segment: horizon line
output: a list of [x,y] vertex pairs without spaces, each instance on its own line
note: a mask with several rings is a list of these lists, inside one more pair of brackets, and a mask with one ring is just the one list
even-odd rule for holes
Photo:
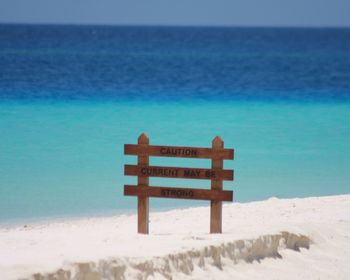
[[349,29],[350,25],[254,25],[226,24],[228,25],[222,24],[209,25],[203,24],[158,24],[154,23],[150,24],[120,23],[83,23],[55,22],[1,22],[0,20],[0,25],[33,25],[40,26],[38,25],[65,26],[89,26],[122,27],[157,27],[180,28],[283,28],[300,29],[304,28],[313,29]]

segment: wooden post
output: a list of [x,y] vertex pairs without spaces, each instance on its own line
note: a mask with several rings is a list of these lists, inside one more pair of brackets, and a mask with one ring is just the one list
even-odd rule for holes
[[[138,195],[138,233],[144,234],[148,234],[149,232],[149,197],[140,195],[139,197]],[[138,165],[141,166],[148,166],[149,164],[149,156],[147,155],[138,155]],[[139,174],[138,179],[138,186],[147,187],[148,187],[149,183],[149,177],[147,176],[140,176]],[[138,144],[143,145],[141,146],[146,146],[149,144],[149,140],[148,136],[144,133],[143,133],[139,136],[138,140]]]
[[[221,233],[222,231],[222,201],[219,201],[211,200],[210,217],[210,233]],[[219,151],[224,148],[224,143],[222,139],[218,136],[217,136],[213,139],[212,144],[212,149],[215,151]],[[221,158],[217,158],[213,157],[212,160],[212,169],[221,170],[223,169],[223,159]],[[214,190],[223,190],[223,185],[221,177],[220,179],[212,179],[211,182],[211,189]]]

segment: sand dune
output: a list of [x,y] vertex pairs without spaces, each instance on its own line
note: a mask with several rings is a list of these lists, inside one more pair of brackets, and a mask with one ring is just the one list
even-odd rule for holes
[[150,212],[150,236],[136,234],[136,215],[124,215],[112,217],[84,219],[74,219],[61,222],[30,224],[24,226],[0,229],[0,279],[7,279],[168,279],[349,279],[350,271],[349,263],[350,259],[350,195],[296,199],[281,199],[273,198],[261,202],[225,204],[223,210],[223,234],[209,235],[209,207],[181,209],[164,212]]

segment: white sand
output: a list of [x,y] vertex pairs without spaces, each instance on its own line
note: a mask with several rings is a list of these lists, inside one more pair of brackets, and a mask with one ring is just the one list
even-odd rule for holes
[[280,199],[272,198],[266,201],[241,204],[240,203],[226,204],[223,209],[223,235],[209,235],[209,207],[193,208],[159,213],[150,212],[150,236],[136,234],[136,215],[131,215],[75,220],[42,224],[30,224],[26,227],[8,228],[0,228],[0,280],[8,279],[29,278],[37,272],[36,279],[220,279],[350,279],[350,195],[297,199]]

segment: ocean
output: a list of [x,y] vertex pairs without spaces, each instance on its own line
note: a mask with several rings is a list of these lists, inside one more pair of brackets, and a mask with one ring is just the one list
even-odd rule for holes
[[[123,184],[136,184],[136,178],[123,176],[124,164],[136,164],[136,157],[123,155],[123,145],[137,143],[137,138],[143,131],[150,137],[150,144],[210,147],[212,139],[219,134],[227,148],[235,148],[235,160],[225,162],[225,169],[235,169],[235,180],[224,184],[225,190],[234,190],[234,202],[247,202],[275,197],[284,198],[350,193],[350,28],[266,28],[98,26],[40,25],[1,25],[0,27],[0,223],[25,222],[59,218],[100,216],[136,212],[136,198],[123,196]],[[151,198],[150,211],[156,211],[178,207],[208,205],[208,202]],[[171,166],[210,167],[210,160],[163,158],[151,157],[151,164]],[[192,180],[151,178],[151,185],[209,188],[211,182],[204,180]]]

